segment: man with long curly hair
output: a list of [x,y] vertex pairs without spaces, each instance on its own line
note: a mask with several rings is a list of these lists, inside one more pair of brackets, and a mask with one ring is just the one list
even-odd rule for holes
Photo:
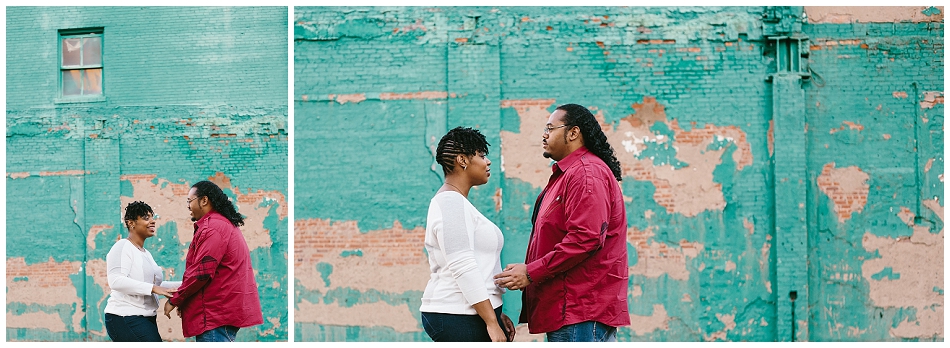
[[495,276],[496,284],[512,290],[523,290],[520,322],[527,323],[530,334],[546,333],[548,341],[585,341],[589,342],[616,341],[616,327],[630,325],[627,303],[628,279],[626,237],[626,213],[620,185],[621,175],[620,165],[599,123],[588,109],[576,104],[560,105],[550,116],[542,137],[543,156],[555,160],[549,182],[537,199],[532,217],[533,228],[527,249],[525,264],[509,264],[503,272]]
[[185,337],[195,337],[196,341],[233,342],[239,329],[263,323],[262,311],[248,247],[242,233],[238,227],[244,225],[244,217],[239,214],[230,200],[217,185],[209,181],[202,181],[193,185],[186,200],[195,228],[194,235],[186,256],[186,264],[182,283],[176,294],[165,303],[164,312],[168,318],[173,308],[178,307]]

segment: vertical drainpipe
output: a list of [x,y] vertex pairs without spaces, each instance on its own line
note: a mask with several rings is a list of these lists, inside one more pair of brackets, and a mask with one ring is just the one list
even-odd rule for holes
[[807,188],[807,153],[804,91],[802,87],[809,77],[807,65],[807,39],[801,31],[804,15],[802,7],[786,6],[767,7],[763,17],[763,32],[768,42],[774,63],[774,73],[766,79],[772,83],[774,134],[774,156],[773,161],[775,229],[776,249],[776,287],[777,341],[807,341],[809,324],[808,301],[808,237],[806,208]]

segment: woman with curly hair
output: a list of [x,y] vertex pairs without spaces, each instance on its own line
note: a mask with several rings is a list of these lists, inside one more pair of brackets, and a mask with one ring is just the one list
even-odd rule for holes
[[144,247],[145,239],[154,236],[156,231],[155,215],[151,207],[144,202],[136,201],[128,204],[124,218],[125,225],[129,233],[127,237],[116,242],[107,255],[107,276],[111,292],[107,302],[104,316],[107,333],[113,342],[158,342],[162,341],[157,328],[156,319],[159,300],[158,295],[172,297],[181,282],[163,281],[163,270],[158,266],[149,252]]
[[442,167],[445,177],[445,181],[430,202],[427,217],[425,243],[431,274],[423,295],[420,311],[424,329],[433,341],[439,342],[460,341],[511,341],[514,337],[514,325],[502,311],[502,295],[505,291],[493,283],[492,276],[501,271],[500,255],[504,242],[500,229],[477,210],[467,199],[471,187],[488,183],[491,162],[487,157],[489,144],[477,129],[457,127],[441,138],[436,150],[436,160]]

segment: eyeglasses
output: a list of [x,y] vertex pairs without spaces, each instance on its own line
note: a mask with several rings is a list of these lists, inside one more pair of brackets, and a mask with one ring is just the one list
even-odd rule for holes
[[545,127],[543,132],[545,133],[543,134],[548,134],[552,131],[556,129],[569,126],[570,125],[564,124],[566,125],[563,125],[555,127]]
[[190,205],[191,202],[198,199],[200,197],[194,197],[196,198],[192,198],[190,199],[186,198],[186,203]]

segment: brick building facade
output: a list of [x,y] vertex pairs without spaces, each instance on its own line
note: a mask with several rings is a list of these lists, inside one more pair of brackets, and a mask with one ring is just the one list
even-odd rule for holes
[[[184,268],[184,258],[194,230],[184,203],[190,185],[207,178],[219,184],[247,218],[242,230],[250,248],[263,308],[264,324],[239,331],[238,341],[286,341],[288,337],[288,202],[287,8],[117,7],[8,7],[6,13],[6,334],[9,341],[108,341],[102,317],[109,291],[104,258],[115,241],[126,235],[122,220],[125,204],[138,199],[152,205],[158,219],[157,235],[144,243],[169,278],[180,281]],[[169,320],[159,315],[159,328],[165,340],[183,340],[179,317]]]
[[[683,8],[599,7],[330,8],[294,7],[295,260],[295,341],[428,341],[419,319],[420,298],[429,275],[422,242],[427,204],[443,179],[433,156],[436,142],[447,130],[460,125],[479,128],[491,144],[489,157],[499,174],[471,192],[470,199],[505,235],[502,264],[523,261],[534,200],[548,178],[550,162],[541,157],[540,138],[545,119],[558,104],[575,103],[587,106],[599,117],[624,169],[623,191],[627,198],[631,325],[618,331],[622,341],[943,341],[943,8],[928,7],[880,8],[722,7]],[[505,312],[515,318],[520,309],[520,292],[505,294]],[[539,340],[521,327],[519,340]]]

